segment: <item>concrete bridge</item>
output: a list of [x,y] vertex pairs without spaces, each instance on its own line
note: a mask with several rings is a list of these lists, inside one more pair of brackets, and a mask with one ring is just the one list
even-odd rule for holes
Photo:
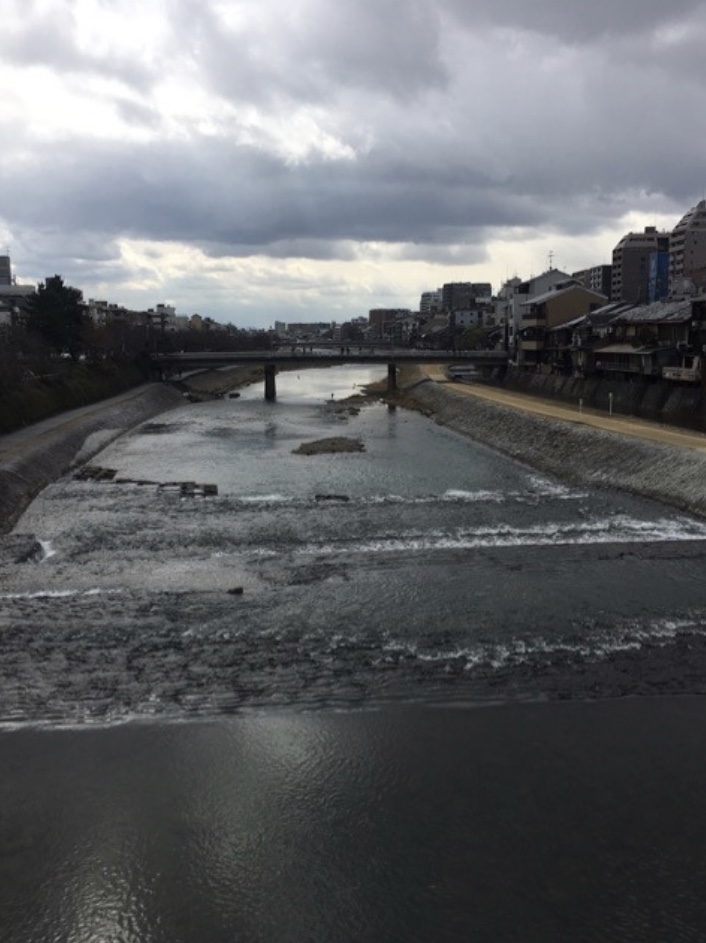
[[461,351],[427,350],[358,345],[353,346],[296,344],[265,351],[209,351],[156,353],[151,356],[152,363],[161,376],[197,369],[215,369],[238,364],[263,365],[265,374],[265,399],[273,401],[276,397],[276,384],[275,379],[278,366],[295,365],[306,367],[336,366],[344,364],[387,364],[388,391],[396,390],[397,366],[407,363],[438,363],[464,365],[499,366],[506,364],[509,355],[504,351],[465,350]]

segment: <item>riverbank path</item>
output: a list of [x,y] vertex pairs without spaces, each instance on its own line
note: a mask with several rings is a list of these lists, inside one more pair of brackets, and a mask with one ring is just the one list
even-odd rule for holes
[[442,383],[457,392],[511,408],[554,419],[591,426],[609,432],[662,444],[706,452],[706,434],[677,428],[628,416],[611,416],[601,411],[585,408],[581,411],[578,404],[565,403],[488,386],[450,380],[441,364],[420,365],[420,370],[431,380]]

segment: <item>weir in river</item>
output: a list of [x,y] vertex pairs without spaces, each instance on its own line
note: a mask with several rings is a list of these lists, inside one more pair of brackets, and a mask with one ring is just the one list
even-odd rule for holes
[[[104,939],[313,940],[525,938],[640,941],[698,940],[703,917],[706,770],[695,745],[706,728],[706,615],[702,592],[706,526],[700,518],[606,488],[573,486],[514,462],[415,413],[347,400],[376,374],[352,368],[281,374],[277,402],[264,403],[261,389],[243,390],[240,398],[185,405],[152,419],[91,458],[114,475],[66,475],[45,490],[19,522],[13,539],[38,538],[41,552],[0,562],[0,764],[3,770],[0,830],[12,875],[0,884],[0,924],[11,943]],[[301,445],[336,436],[357,441],[361,451],[302,455]],[[176,480],[213,483],[218,493],[188,493],[167,486]]]

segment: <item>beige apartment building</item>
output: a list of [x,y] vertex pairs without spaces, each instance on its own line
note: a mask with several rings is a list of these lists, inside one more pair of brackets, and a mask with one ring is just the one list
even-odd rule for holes
[[545,340],[546,332],[550,329],[585,315],[604,306],[608,299],[604,296],[572,281],[564,286],[560,285],[549,291],[528,301],[522,305],[522,326],[519,343],[520,362],[526,367],[539,367],[544,361]]

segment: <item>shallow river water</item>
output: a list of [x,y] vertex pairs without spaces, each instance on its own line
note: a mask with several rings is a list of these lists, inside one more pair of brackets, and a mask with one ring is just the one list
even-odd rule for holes
[[[0,567],[0,758],[2,762],[0,923],[11,941],[338,940],[701,940],[706,932],[702,894],[706,832],[703,694],[706,690],[705,522],[666,507],[616,492],[575,489],[516,464],[411,412],[343,402],[375,374],[342,368],[279,375],[275,405],[253,387],[237,398],[183,406],[131,432],[91,460],[105,478],[68,477],[45,490],[20,521]],[[365,451],[308,456],[293,453],[300,444],[329,436],[356,438]]]

